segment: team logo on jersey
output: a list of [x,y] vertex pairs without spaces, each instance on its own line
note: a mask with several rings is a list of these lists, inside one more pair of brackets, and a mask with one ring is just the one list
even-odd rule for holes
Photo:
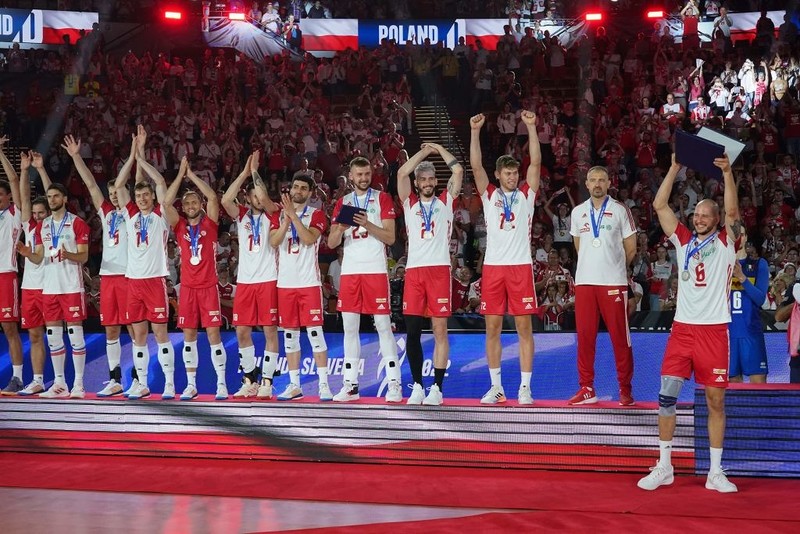
[[162,307],[158,308],[154,308],[154,312],[158,313],[159,312],[165,312],[166,310],[166,308]]
[[522,302],[525,303],[532,303],[534,300],[534,298],[532,297],[523,297]]
[[616,289],[614,290],[608,290],[608,294],[609,296],[614,295],[619,295],[620,291],[621,290]]
[[375,301],[377,303],[386,303],[387,301],[387,299],[385,298],[376,298]]
[[712,372],[713,374],[720,375],[727,375],[728,372],[727,369],[720,369],[714,368]]
[[441,304],[445,304],[449,303],[449,299],[447,298],[441,298],[437,300],[437,303]]
[[68,310],[69,311],[71,312],[80,311],[80,307],[76,306],[72,306],[74,307],[69,307]]
[[208,312],[209,316],[218,316],[220,315],[220,311],[216,310],[213,310]]
[[310,314],[314,315],[318,315],[321,314],[321,310],[317,309],[312,309],[311,311],[310,309]]

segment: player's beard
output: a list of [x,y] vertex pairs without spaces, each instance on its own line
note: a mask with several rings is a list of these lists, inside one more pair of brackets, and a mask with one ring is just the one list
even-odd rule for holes
[[56,205],[50,204],[49,202],[49,205],[51,212],[56,212],[61,210],[65,208],[65,203],[66,202],[62,201]]
[[428,200],[432,199],[435,194],[435,187],[433,186],[427,186],[420,189],[420,195],[422,199],[427,201]]
[[356,192],[361,193],[366,193],[368,190],[370,186],[370,182],[365,182],[362,184],[358,182],[353,182]]

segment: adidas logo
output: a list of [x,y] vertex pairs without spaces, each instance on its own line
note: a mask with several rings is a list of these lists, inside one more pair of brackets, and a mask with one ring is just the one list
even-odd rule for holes
[[165,317],[163,313],[159,313],[157,316],[157,319],[163,319]]
[[621,302],[621,298],[618,296],[615,300],[615,302]]
[[715,381],[716,382],[723,382],[725,381],[723,377],[722,376],[718,376]]
[[532,306],[529,302],[527,305],[526,303],[525,309],[529,310],[534,308]]
[[312,317],[312,321],[317,321],[319,320],[319,316],[315,315]]
[[73,315],[73,317],[80,317],[80,314],[78,312],[74,312]]
[[446,306],[442,306],[440,310],[440,312],[447,312],[448,310]]
[[214,316],[212,320],[212,322],[218,322],[219,320],[220,319],[216,316]]
[[10,318],[11,316],[9,313],[5,313],[4,316],[4,318]]
[[380,304],[378,307],[379,310],[383,310],[386,309],[385,306],[386,305]]

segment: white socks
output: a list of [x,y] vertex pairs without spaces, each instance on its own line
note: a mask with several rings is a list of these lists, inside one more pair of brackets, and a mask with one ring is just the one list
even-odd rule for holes
[[660,453],[659,464],[665,467],[670,467],[671,465],[672,440],[666,441],[659,440],[659,449]]
[[502,387],[501,378],[501,368],[489,369],[491,382],[492,387]]

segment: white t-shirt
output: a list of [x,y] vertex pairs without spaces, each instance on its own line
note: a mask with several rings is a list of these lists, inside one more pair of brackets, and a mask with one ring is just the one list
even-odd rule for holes
[[[128,262],[125,275],[130,279],[142,279],[166,277],[169,273],[166,260],[169,226],[161,210],[160,205],[156,205],[152,212],[143,217],[138,206],[131,200],[126,206],[125,217],[126,229],[128,236]],[[143,220],[145,224],[146,234],[141,234]]]
[[[239,261],[237,282],[244,284],[254,284],[277,280],[278,276],[277,255],[277,249],[270,246],[269,237],[271,229],[276,228],[275,221],[262,212],[254,216],[246,206],[239,206],[239,213],[236,226],[239,246]],[[256,240],[253,230],[254,226],[259,234]]]
[[[405,222],[408,238],[408,255],[406,269],[429,266],[450,266],[449,244],[453,225],[453,198],[447,189],[429,202],[424,202],[413,192],[403,203]],[[426,214],[433,210],[430,221],[430,239],[425,238],[425,222],[423,210]]]
[[[518,189],[513,192],[506,192],[490,183],[481,196],[487,233],[487,246],[483,265],[528,265],[532,264],[530,236],[535,204],[536,193],[531,191],[527,183],[523,182]],[[504,205],[510,206],[511,217],[506,221]],[[505,195],[506,202],[502,201]]]
[[5,210],[0,210],[0,273],[12,272],[16,273],[18,269],[16,245],[22,231],[22,224],[19,211],[14,204],[10,204]]
[[[98,213],[101,220],[103,231],[102,238],[103,248],[101,265],[99,275],[125,275],[127,263],[128,241],[128,235],[125,228],[124,211],[117,211],[109,200],[104,200]],[[114,233],[111,232],[112,220],[114,224]]]
[[572,243],[572,238],[570,233],[571,227],[571,218],[569,215],[563,218],[559,218],[555,213],[552,218],[552,222],[554,231],[554,242],[565,243]]
[[[593,210],[591,198],[577,206],[573,209],[571,219],[571,235],[575,238],[580,238],[578,258],[575,280],[576,285],[625,286],[627,282],[626,257],[623,244],[624,239],[636,233],[635,224],[627,205],[607,196],[608,200],[599,228],[600,247],[594,247],[592,243],[594,238],[591,216]],[[594,210],[595,219],[599,217],[599,210]]]
[[729,323],[731,319],[729,296],[731,277],[736,256],[734,242],[727,234],[726,229],[722,229],[713,240],[689,260],[688,269],[690,276],[689,280],[683,280],[682,274],[688,246],[696,247],[696,236],[684,225],[679,223],[675,233],[668,238],[675,246],[677,255],[679,275],[677,306],[674,320],[685,324],[704,325]]
[[66,259],[60,253],[52,257],[51,251],[63,248],[65,250],[72,253],[78,252],[78,245],[88,245],[89,239],[89,227],[82,219],[70,213],[66,212],[61,220],[55,222],[52,215],[43,220],[36,229],[36,242],[42,244],[44,255],[43,261],[44,269],[42,288],[43,294],[56,295],[83,293],[84,289],[82,267],[80,263]]
[[[342,263],[342,275],[359,274],[388,274],[385,244],[365,231],[354,226],[345,230],[343,235],[344,249],[344,255]],[[382,227],[382,220],[396,218],[395,208],[391,197],[386,193],[371,189],[363,195],[359,196],[354,200],[355,192],[351,192],[338,200],[333,213],[333,222],[335,222],[343,205],[365,207],[368,198],[367,215],[369,221],[377,226]]]
[[[319,230],[321,236],[311,245],[302,244],[298,236],[297,243],[293,237],[291,228],[287,231],[283,241],[278,247],[279,263],[277,286],[281,288],[297,288],[320,287],[322,282],[318,262],[318,255],[319,243],[327,228],[327,218],[323,212],[307,205],[303,210],[297,212],[303,225],[309,228],[315,228]],[[281,217],[288,217],[285,213]]]
[[[30,289],[41,290],[43,282],[45,261],[42,261],[39,265],[26,258],[25,261],[23,278],[21,286],[22,289]],[[26,245],[31,247],[32,251],[35,248],[36,240],[35,236],[38,223],[32,218],[24,224],[25,239]]]

